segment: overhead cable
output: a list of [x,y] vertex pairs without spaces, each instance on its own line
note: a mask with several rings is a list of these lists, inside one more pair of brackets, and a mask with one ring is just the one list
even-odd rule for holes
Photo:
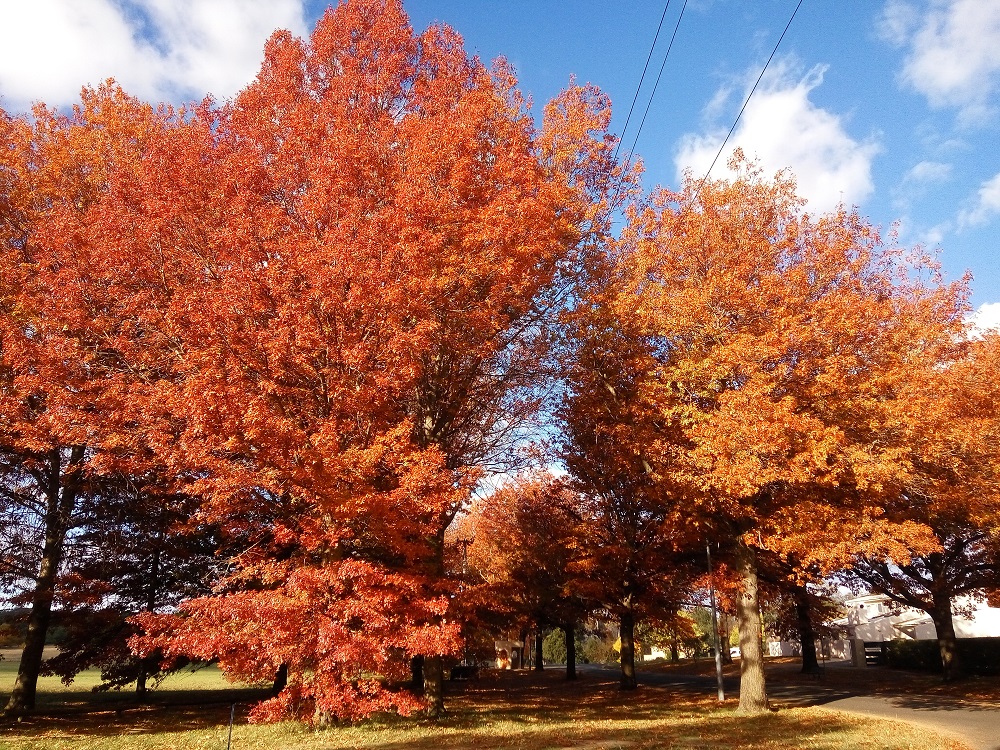
[[612,163],[617,159],[618,153],[628,127],[650,63],[666,14],[670,4],[670,0],[667,0],[660,18],[641,76],[622,131],[622,135],[617,144],[612,159]]
[[710,174],[734,132],[751,98],[757,89],[770,64],[804,0],[799,0],[790,17],[788,22],[773,49],[754,85],[745,100],[732,126],[711,163],[708,170],[700,182],[693,199],[697,199]]

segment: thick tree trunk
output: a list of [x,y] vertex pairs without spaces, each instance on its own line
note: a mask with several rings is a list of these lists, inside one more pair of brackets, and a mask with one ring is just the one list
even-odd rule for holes
[[566,643],[566,680],[574,680],[577,678],[576,669],[575,624],[568,624],[563,627],[563,630]]
[[767,698],[761,638],[761,626],[759,609],[758,583],[755,551],[741,541],[736,546],[736,567],[741,579],[741,591],[737,599],[737,608],[741,657],[740,668],[741,672],[740,695],[738,712],[742,714],[759,714],[767,711],[769,707]]
[[819,672],[819,664],[817,658],[815,643],[816,634],[812,626],[809,596],[807,590],[804,585],[795,587],[795,607],[801,647],[802,663],[802,673],[814,674]]
[[[444,671],[442,655],[424,655],[422,668],[424,697],[427,703],[426,714],[434,719],[444,715]],[[431,571],[436,580],[443,580],[445,575],[444,552],[445,547],[444,540],[445,529],[448,524],[442,524],[432,542]]]
[[671,662],[675,664],[679,662],[679,651],[678,640],[676,635],[672,635],[670,643],[670,658]]
[[631,690],[636,689],[637,683],[635,669],[635,652],[634,633],[635,625],[634,614],[629,610],[625,610],[622,614],[620,620],[621,674],[620,687],[624,690]]
[[411,676],[411,681],[410,688],[413,693],[419,695],[423,695],[423,674],[424,658],[421,654],[411,658],[410,662]]
[[276,673],[272,685],[272,694],[276,696],[284,690],[288,683],[288,663],[282,663]]
[[25,643],[11,695],[3,712],[7,715],[21,716],[35,709],[37,685],[51,614],[56,579],[62,560],[64,545],[73,509],[76,503],[76,492],[79,479],[77,470],[84,457],[83,447],[73,447],[70,452],[68,469],[69,479],[64,482],[60,449],[54,449],[47,455],[48,463],[43,490],[46,498],[45,531],[43,549],[31,605]]
[[443,660],[440,655],[424,656],[423,669],[423,675],[424,693],[427,703],[426,714],[432,718],[439,718],[445,713],[443,696],[444,684]]
[[543,658],[543,631],[540,625],[536,629],[534,645],[535,646],[534,667],[535,671],[541,671],[544,669]]
[[957,649],[956,636],[953,621],[950,596],[945,592],[935,592],[933,596],[933,611],[930,613],[937,632],[942,668],[942,673],[944,681],[951,681],[961,676],[962,666]]

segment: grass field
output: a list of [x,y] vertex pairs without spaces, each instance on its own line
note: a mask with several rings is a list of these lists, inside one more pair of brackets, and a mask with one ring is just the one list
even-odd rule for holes
[[[540,674],[523,672],[488,674],[473,682],[449,684],[448,716],[439,722],[391,717],[318,732],[297,724],[247,725],[244,719],[248,705],[263,692],[229,686],[214,667],[169,677],[146,704],[138,704],[130,693],[91,693],[97,675],[85,674],[68,688],[54,678],[45,678],[40,685],[39,713],[19,723],[0,723],[0,747],[4,750],[221,750],[226,748],[230,704],[237,702],[237,721],[232,734],[232,750],[341,750],[371,748],[382,750],[495,750],[520,747],[526,750],[696,748],[855,750],[867,749],[960,750],[961,746],[909,725],[860,718],[816,708],[784,710],[750,719],[733,715],[734,701],[720,708],[712,696],[695,696],[647,686],[632,694],[618,691],[609,674],[584,674],[577,683],[566,683],[556,668]],[[0,661],[0,692],[8,691],[13,681],[14,661]]]

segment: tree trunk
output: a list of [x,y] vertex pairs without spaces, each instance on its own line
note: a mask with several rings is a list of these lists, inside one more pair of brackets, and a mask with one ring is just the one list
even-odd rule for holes
[[61,463],[61,453],[58,448],[51,450],[47,456],[48,464],[43,491],[46,497],[45,532],[43,548],[30,611],[25,643],[11,695],[4,711],[6,715],[21,716],[35,709],[37,685],[51,614],[56,579],[62,560],[64,545],[72,513],[76,503],[76,491],[79,479],[77,470],[84,457],[83,447],[71,448],[67,472],[70,478],[65,483]]
[[535,646],[534,668],[536,671],[540,671],[544,669],[543,660],[543,631],[541,626],[539,625],[536,630],[534,647]]
[[815,632],[812,627],[809,596],[806,587],[802,585],[795,588],[795,605],[801,648],[802,662],[802,673],[814,674],[819,672],[819,666],[815,644]]
[[[423,680],[423,691],[427,705],[426,713],[429,717],[438,718],[444,714],[444,672],[442,655],[424,655],[422,668]],[[431,572],[436,580],[443,580],[445,575],[444,552],[444,535],[447,524],[443,524],[438,530],[432,542]]]
[[288,663],[282,663],[276,673],[272,685],[272,695],[276,696],[284,690],[288,683]]
[[732,654],[730,648],[730,642],[729,638],[730,632],[730,626],[728,616],[724,611],[721,615],[719,623],[719,634],[720,652],[722,663],[730,666],[733,662]]
[[951,681],[961,676],[962,666],[957,650],[956,637],[953,621],[950,596],[945,592],[933,592],[933,611],[930,613],[937,632],[942,668],[942,673],[944,681]]
[[443,695],[444,686],[443,659],[440,655],[424,656],[423,671],[424,693],[427,703],[426,714],[432,718],[439,718],[445,713]]
[[675,664],[679,662],[679,651],[678,640],[676,634],[672,634],[670,645],[670,657],[671,663]]
[[[146,592],[146,599],[144,608],[146,612],[155,612],[159,585],[162,532],[156,538],[156,545],[153,552]],[[141,699],[147,692],[147,679],[151,671],[156,668],[158,660],[152,660],[147,657],[140,660],[136,682],[136,693]]]
[[621,615],[620,621],[621,675],[620,687],[624,690],[631,690],[636,689],[637,683],[635,669],[635,651],[634,634],[635,624],[634,615],[631,610],[625,610]]
[[411,677],[410,691],[417,695],[422,695],[424,688],[424,679],[423,675],[424,665],[424,656],[420,655],[412,656],[410,663]]
[[566,680],[574,680],[577,678],[576,667],[575,630],[575,625],[571,623],[563,627],[564,636],[566,641]]
[[767,711],[769,707],[767,697],[762,648],[758,590],[758,583],[755,551],[748,546],[741,540],[736,545],[736,567],[741,580],[741,591],[737,599],[737,608],[741,657],[740,668],[741,672],[740,693],[738,712],[742,714],[759,714]]

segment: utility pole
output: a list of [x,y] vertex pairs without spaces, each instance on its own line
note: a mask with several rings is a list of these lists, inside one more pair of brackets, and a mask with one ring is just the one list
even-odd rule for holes
[[710,599],[714,640],[715,660],[717,681],[718,699],[721,704],[725,699],[723,676],[718,620],[715,592],[714,589],[714,575],[710,550],[710,544],[706,541],[706,550],[708,565],[710,588]]

